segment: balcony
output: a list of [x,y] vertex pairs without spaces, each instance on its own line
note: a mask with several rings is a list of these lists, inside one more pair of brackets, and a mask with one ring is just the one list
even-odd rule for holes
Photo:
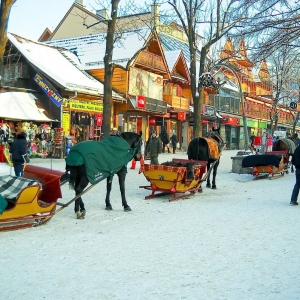
[[170,95],[163,95],[163,100],[168,103],[168,104],[174,108],[178,109],[189,110],[189,99],[182,97]]
[[167,71],[163,61],[162,57],[156,55],[149,52],[143,51],[138,55],[136,62],[136,64],[141,65],[139,66],[145,67],[143,68],[150,71],[152,70],[156,70],[164,72],[162,73],[167,73]]

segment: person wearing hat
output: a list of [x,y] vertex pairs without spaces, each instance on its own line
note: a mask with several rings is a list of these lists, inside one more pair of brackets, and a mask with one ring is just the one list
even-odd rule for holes
[[27,145],[26,136],[27,136],[25,132],[21,132],[21,133],[17,135],[16,139],[14,141],[11,145],[9,151],[11,154],[14,167],[15,175],[20,178],[23,174],[24,168],[24,155],[26,155],[27,151]]
[[152,164],[159,164],[158,159],[158,155],[161,154],[162,150],[161,140],[160,139],[157,135],[156,130],[152,131],[151,137],[149,139],[147,143],[146,150],[146,152],[150,154],[151,165]]

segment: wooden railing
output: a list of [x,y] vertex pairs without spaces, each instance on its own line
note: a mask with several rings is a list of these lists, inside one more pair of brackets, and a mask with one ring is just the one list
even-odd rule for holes
[[170,95],[163,95],[163,100],[165,101],[174,108],[188,110],[189,108],[189,99],[182,97]]
[[149,52],[143,51],[138,55],[138,57],[136,63],[146,66],[156,69],[164,71],[166,71],[166,68],[163,61],[162,57],[156,55]]

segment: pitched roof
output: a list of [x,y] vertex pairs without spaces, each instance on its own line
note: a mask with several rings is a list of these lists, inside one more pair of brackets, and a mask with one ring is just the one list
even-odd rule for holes
[[[172,51],[173,50],[181,50],[183,53],[186,60],[187,61],[189,62],[190,60],[190,54],[189,47],[188,43],[187,43],[176,38],[171,36],[164,33],[159,32],[158,35],[159,38],[164,48],[164,50]],[[199,60],[200,56],[198,51],[197,56],[197,60]]]
[[176,63],[177,62],[181,51],[179,50],[174,50],[172,51],[164,51],[165,56],[168,66],[170,72],[172,72],[173,69]]
[[[106,32],[101,34],[97,34],[79,37],[70,38],[58,40],[48,41],[47,44],[65,48],[76,53],[84,69],[86,70],[98,68],[104,68],[104,60],[105,50]],[[150,28],[141,28],[137,30],[124,32],[122,39],[118,41],[114,48],[112,63],[115,63],[125,67],[130,59],[145,45],[151,32]]]
[[[104,89],[103,84],[96,80],[82,69],[76,55],[67,50],[47,45],[29,40],[13,34],[8,33],[8,39],[30,63],[44,74],[45,74],[58,84],[67,89],[76,92],[90,94],[99,96],[99,95],[103,94]],[[123,98],[114,92],[113,96],[117,98]]]
[[164,53],[168,66],[170,72],[172,77],[175,78],[186,81],[190,80],[190,76],[186,60],[181,50],[176,50],[172,51],[164,51]]

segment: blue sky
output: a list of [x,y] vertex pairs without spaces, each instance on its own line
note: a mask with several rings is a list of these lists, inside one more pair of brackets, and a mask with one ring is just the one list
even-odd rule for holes
[[[28,39],[37,40],[43,32],[47,27],[51,30],[55,29],[55,28],[59,23],[75,0],[17,0],[13,7],[12,6],[8,27],[8,32],[14,33]],[[84,2],[90,10],[90,8],[88,5],[92,1],[86,0]]]

